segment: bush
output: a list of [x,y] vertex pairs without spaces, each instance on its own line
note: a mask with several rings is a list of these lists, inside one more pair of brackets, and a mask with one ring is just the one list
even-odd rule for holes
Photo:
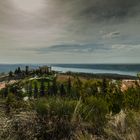
[[72,134],[75,129],[74,125],[72,124],[70,120],[71,120],[76,104],[76,101],[72,100],[70,100],[62,98],[62,99],[58,97],[49,97],[46,99],[41,99],[36,103],[35,108],[38,114],[40,119],[39,118],[40,122],[39,121],[40,130],[39,137],[42,139],[69,139],[69,136],[70,138]]
[[86,127],[95,131],[95,132],[99,132],[103,127],[105,124],[107,120],[106,117],[107,112],[108,114],[108,106],[106,102],[102,99],[101,98],[97,99],[96,97],[92,96],[87,98],[84,101],[80,100],[75,100],[67,98],[51,97],[46,98],[48,99],[41,99],[38,101],[37,102],[35,106],[37,112],[41,118],[44,117],[48,120],[52,121],[53,123],[53,127],[55,124],[55,128],[57,127],[59,123],[57,122],[61,122],[62,124],[61,120],[63,120],[63,125],[68,124],[71,126],[76,125],[78,128],[78,124],[79,125],[85,129],[85,127]]
[[107,104],[103,99],[99,98],[97,99],[96,97],[92,96],[87,98],[86,99],[82,107],[82,110],[81,114],[83,121],[84,121],[88,122],[94,126],[94,128],[99,129],[105,125],[106,121],[106,115],[108,112],[108,106]]
[[16,96],[12,93],[9,93],[6,99],[5,106],[6,104],[6,112],[9,113],[12,111],[21,111],[21,110],[25,111],[26,110],[27,111],[32,109],[31,102],[29,103],[30,102],[26,102],[22,100],[17,100]]
[[109,107],[109,111],[113,113],[114,114],[116,114],[120,112],[121,110],[122,108],[123,110],[124,104],[123,106],[124,102],[124,94],[120,92],[115,92],[113,93],[108,93],[105,97],[106,102],[107,102]]
[[37,102],[35,105],[35,108],[38,114],[42,116],[47,116],[48,114],[48,109],[49,111],[48,107],[49,108],[47,105],[46,100],[41,99],[38,101]]
[[138,88],[131,88],[127,90],[125,94],[125,98],[124,102],[125,108],[129,109],[133,109],[138,110],[140,109],[140,89]]
[[41,100],[37,101],[36,108],[37,113],[42,116],[54,116],[58,118],[68,118],[70,120],[73,114],[74,110],[76,106],[77,101],[73,100],[64,99],[63,97],[63,99],[58,97],[59,98],[55,97],[48,97],[48,99],[39,99]]

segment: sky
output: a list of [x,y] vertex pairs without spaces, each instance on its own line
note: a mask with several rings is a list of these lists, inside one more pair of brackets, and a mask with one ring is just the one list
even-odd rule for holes
[[140,0],[0,0],[0,63],[140,63]]

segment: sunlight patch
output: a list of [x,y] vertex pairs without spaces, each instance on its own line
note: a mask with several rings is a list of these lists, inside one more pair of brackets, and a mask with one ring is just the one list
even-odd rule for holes
[[13,0],[15,7],[19,9],[20,10],[24,11],[25,12],[36,12],[41,9],[43,8],[44,0]]

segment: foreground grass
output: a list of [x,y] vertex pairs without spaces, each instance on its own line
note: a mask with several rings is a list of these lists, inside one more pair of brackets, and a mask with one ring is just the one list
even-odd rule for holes
[[[61,98],[63,97],[53,97],[41,98],[35,101],[28,101],[26,102],[21,100],[17,102],[14,98],[14,97],[10,95],[7,99],[5,103],[5,104],[7,108],[7,101],[9,105],[10,103],[10,109],[4,113],[6,113],[8,117],[9,115],[10,124],[7,124],[7,128],[3,134],[1,137],[5,139],[8,137],[16,136],[15,139],[21,138],[25,139],[35,137],[38,139],[44,140],[49,139],[75,139],[75,137],[78,137],[78,133],[83,133],[95,134],[100,135],[103,131],[103,127],[106,123],[107,122],[106,117],[107,112],[108,114],[108,107],[106,103],[101,99],[98,99],[94,97],[86,98],[84,101],[80,98],[79,100],[67,98],[67,97]],[[34,135],[32,136],[28,136],[29,134]],[[24,129],[21,128],[24,126]],[[11,132],[6,132],[6,131],[10,131]],[[29,127],[33,127],[32,129]]]
[[[132,110],[122,111],[114,116],[110,115],[107,103],[103,99],[94,97],[95,96],[86,97],[84,100],[80,98],[78,99],[74,99],[66,97],[53,96],[49,96],[45,98],[41,98],[36,100],[31,100],[25,101],[21,100],[17,101],[11,94],[6,100],[2,100],[1,104],[6,106],[1,107],[3,111],[1,109],[0,120],[0,124],[1,124],[0,128],[1,132],[0,135],[0,139],[5,140],[21,140],[19,139],[32,140],[36,139],[41,140],[59,140],[63,139],[70,140],[70,139],[75,140],[90,140],[95,139],[102,140],[125,140],[130,139],[139,140],[140,120],[140,112]],[[5,111],[7,106],[8,101],[11,107],[9,111]]]
[[[36,104],[35,103],[35,108],[40,118],[42,118],[45,120],[49,120],[52,125],[50,129],[50,131],[53,130],[54,126],[58,127],[59,132],[55,133],[56,134],[63,132],[64,135],[64,137],[62,134],[60,138],[69,138],[79,129],[81,129],[85,131],[90,131],[95,134],[98,134],[102,132],[103,131],[102,129],[106,122],[106,115],[108,112],[108,107],[106,103],[101,99],[98,99],[94,97],[86,98],[83,102],[81,99],[77,100],[75,100],[67,98],[52,97],[47,99],[42,99],[38,100]],[[64,130],[65,131],[67,132],[64,133]],[[62,129],[61,127],[62,125]]]

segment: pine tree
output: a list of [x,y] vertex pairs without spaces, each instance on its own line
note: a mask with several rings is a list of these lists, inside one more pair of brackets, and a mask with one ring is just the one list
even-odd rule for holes
[[66,92],[63,84],[61,84],[60,88],[60,92],[61,96],[65,96],[66,94]]
[[107,80],[104,78],[102,82],[102,92],[104,96],[107,92]]
[[14,74],[17,75],[18,74],[18,70],[16,68]]
[[38,86],[36,81],[34,84],[34,98],[37,98],[38,92]]
[[40,95],[41,97],[45,95],[45,89],[44,80],[41,81],[40,91]]
[[71,89],[72,85],[71,84],[71,80],[69,76],[67,88],[67,92],[70,94],[71,93]]
[[13,72],[11,70],[9,73],[9,77],[12,77],[13,76]]
[[17,72],[19,75],[21,72],[21,71],[20,67],[18,67]]
[[53,79],[52,91],[55,96],[57,93],[57,85],[56,78]]
[[26,75],[30,74],[29,73],[29,66],[26,66],[25,71]]
[[29,97],[33,96],[32,95],[32,90],[33,90],[32,86],[32,82],[30,82],[29,87]]

